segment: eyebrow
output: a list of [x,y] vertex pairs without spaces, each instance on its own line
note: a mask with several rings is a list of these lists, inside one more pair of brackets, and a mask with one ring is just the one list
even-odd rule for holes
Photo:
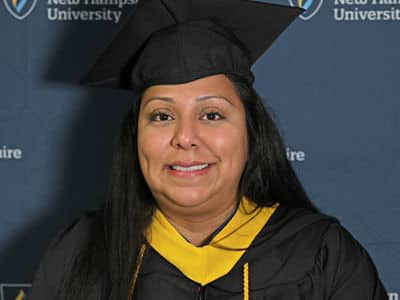
[[[199,102],[211,99],[222,99],[229,103],[229,104],[233,105],[233,103],[227,98],[223,96],[215,95],[209,95],[205,96],[201,96],[196,98],[196,102]],[[175,101],[174,98],[168,97],[152,97],[145,100],[144,101],[145,105],[154,100],[159,100],[169,102],[173,102]]]

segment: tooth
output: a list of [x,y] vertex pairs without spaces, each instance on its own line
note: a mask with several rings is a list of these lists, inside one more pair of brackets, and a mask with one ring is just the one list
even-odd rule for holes
[[186,167],[175,165],[172,166],[173,169],[181,171],[189,171],[200,170],[205,168],[209,165],[208,164],[204,164],[202,165],[196,165],[188,167]]

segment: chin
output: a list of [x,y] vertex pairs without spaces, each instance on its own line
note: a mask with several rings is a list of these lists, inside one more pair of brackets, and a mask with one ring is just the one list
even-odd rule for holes
[[205,193],[203,188],[201,191],[194,191],[192,188],[191,191],[186,192],[184,191],[179,192],[180,188],[173,191],[175,192],[169,194],[168,196],[174,204],[175,205],[181,207],[194,207],[199,206],[206,202],[209,197],[207,195],[210,193]]

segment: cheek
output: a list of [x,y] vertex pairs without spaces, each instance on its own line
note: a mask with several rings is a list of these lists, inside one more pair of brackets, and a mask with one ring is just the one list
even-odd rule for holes
[[247,159],[247,132],[241,128],[228,129],[222,130],[215,134],[212,140],[214,149],[216,153],[220,158],[221,160],[227,162],[226,166],[230,166],[230,168],[234,168],[241,169]]
[[164,133],[160,135],[160,131],[150,129],[142,128],[138,130],[138,155],[141,168],[143,173],[145,177],[148,177],[151,173],[161,169],[163,158],[167,150],[168,144],[168,140]]

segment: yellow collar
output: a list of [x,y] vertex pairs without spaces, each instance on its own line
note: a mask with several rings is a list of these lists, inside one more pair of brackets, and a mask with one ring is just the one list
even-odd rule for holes
[[185,240],[169,222],[159,209],[153,215],[153,220],[147,235],[147,239],[152,248],[182,272],[186,276],[193,281],[203,285],[203,286],[227,274],[235,265],[267,222],[276,209],[279,204],[278,203],[271,207],[266,207],[258,208],[256,204],[245,197],[243,197],[238,209],[233,217],[217,235],[212,240],[209,244],[201,247],[197,247]]

